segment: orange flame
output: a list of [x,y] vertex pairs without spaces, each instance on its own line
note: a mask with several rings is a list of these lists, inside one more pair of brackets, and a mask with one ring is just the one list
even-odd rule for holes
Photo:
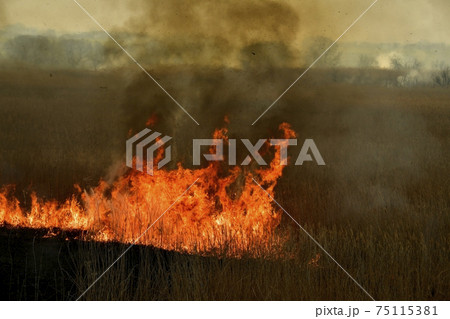
[[[254,183],[252,178],[257,179],[270,195],[274,197],[274,188],[284,168],[280,164],[280,150],[276,149],[274,157],[269,167],[257,169],[254,173],[245,170],[237,166],[224,173],[220,171],[220,162],[211,162],[207,167],[195,170],[184,168],[179,164],[176,170],[155,170],[153,176],[148,175],[132,170],[110,185],[102,180],[96,188],[82,192],[61,203],[54,201],[43,201],[32,193],[30,210],[21,209],[19,201],[7,195],[11,192],[7,187],[0,192],[0,225],[8,225],[16,227],[41,228],[49,229],[49,234],[56,228],[64,230],[80,230],[84,232],[82,240],[113,241],[150,245],[170,250],[201,254],[216,253],[239,257],[245,254],[256,256],[267,255],[279,249],[284,240],[280,234],[275,235],[275,231],[281,220],[281,212],[275,208],[267,194]],[[295,132],[284,122],[280,127],[285,138],[295,137]],[[215,130],[214,137],[227,139],[227,128]],[[180,196],[198,177],[198,181],[180,198]],[[163,217],[157,220],[164,213]]]
[[157,122],[158,120],[158,116],[156,114],[152,114],[147,120],[145,124],[145,125],[150,127],[154,126]]

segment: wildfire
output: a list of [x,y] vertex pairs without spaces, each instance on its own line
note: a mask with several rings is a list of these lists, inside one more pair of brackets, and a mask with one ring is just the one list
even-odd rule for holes
[[[225,172],[218,162],[212,162],[207,167],[199,169],[186,169],[179,164],[176,170],[155,170],[153,176],[131,170],[110,185],[102,180],[94,189],[82,191],[78,188],[77,193],[64,202],[44,201],[32,193],[31,206],[27,209],[23,208],[18,200],[10,195],[10,188],[6,187],[0,193],[0,225],[9,225],[14,227],[45,228],[52,234],[54,229],[83,231],[82,240],[113,241],[149,245],[165,249],[198,254],[224,254],[238,257],[247,254],[255,256],[265,255],[279,248],[283,240],[281,235],[275,235],[275,231],[281,220],[281,212],[275,209],[269,197],[251,179],[256,178],[272,197],[277,181],[282,175],[283,166],[279,165],[280,149],[277,148],[270,166],[252,171],[236,166]],[[280,127],[285,138],[295,137],[295,132],[284,122]],[[214,138],[227,138],[227,129],[223,128],[215,131]],[[155,222],[170,206],[170,209],[162,218]],[[197,178],[197,180],[184,195],[180,197]],[[144,231],[154,223],[150,230]]]

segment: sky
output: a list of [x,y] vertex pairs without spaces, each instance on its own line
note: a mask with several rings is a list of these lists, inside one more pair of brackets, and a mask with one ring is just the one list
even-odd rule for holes
[[[342,40],[347,41],[389,42],[410,43],[424,41],[450,43],[450,6],[447,0],[380,0]],[[97,26],[80,10],[73,0],[47,0],[43,1],[27,0],[0,0],[0,25],[15,24],[19,23],[29,27],[41,29],[51,29],[61,32],[81,32],[98,30]],[[332,38],[336,37],[362,12],[371,4],[373,0],[288,0],[273,2],[281,4],[287,8],[286,13],[297,14],[300,21],[296,35],[291,41],[300,41],[305,33],[322,35]],[[78,0],[108,30],[136,27],[133,22],[141,22],[145,13],[145,22],[158,25],[150,33],[164,34],[165,29],[175,28],[171,20],[166,24],[155,20],[165,17],[151,10],[155,9],[161,10],[161,5],[147,5],[156,1],[132,0]],[[199,10],[203,7],[210,9],[216,7],[234,7],[237,1],[217,1],[177,1],[175,5],[172,1],[162,1],[158,3],[171,3],[167,7],[177,14],[165,16],[172,19],[181,16],[193,6],[201,17],[199,21],[207,25],[224,25],[220,10]],[[274,23],[270,11],[259,16],[258,24],[263,28],[265,23]],[[252,13],[252,5],[259,1],[239,1],[248,5],[239,7],[243,10]],[[285,23],[280,15],[280,24]],[[306,25],[301,21],[307,21]]]

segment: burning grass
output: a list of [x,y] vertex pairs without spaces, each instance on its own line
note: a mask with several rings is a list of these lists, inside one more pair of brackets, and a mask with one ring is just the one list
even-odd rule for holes
[[[281,220],[281,212],[274,209],[270,198],[252,181],[256,176],[266,188],[268,193],[273,197],[277,180],[281,177],[284,166],[279,164],[281,148],[278,148],[269,167],[246,172],[237,166],[226,172],[221,171],[220,162],[214,162],[202,169],[186,169],[179,164],[176,170],[156,170],[153,176],[130,171],[111,185],[103,182],[90,191],[79,192],[80,202],[75,194],[63,203],[39,199],[35,194],[31,194],[31,206],[29,211],[23,211],[17,199],[8,194],[7,188],[0,195],[0,223],[16,227],[40,228],[84,231],[87,235],[82,238],[88,240],[111,241],[149,245],[164,249],[203,255],[212,253],[222,255],[224,251],[233,258],[245,255],[263,256],[272,258],[281,254],[282,237],[275,238],[275,230]],[[280,125],[284,138],[296,137],[294,131],[285,123]],[[227,129],[219,129],[214,134],[214,138],[226,138]],[[169,209],[170,213],[160,219]]]

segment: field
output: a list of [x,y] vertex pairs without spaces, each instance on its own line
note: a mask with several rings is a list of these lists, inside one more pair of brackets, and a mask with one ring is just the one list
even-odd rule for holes
[[[131,72],[86,72],[2,70],[0,80],[0,185],[15,185],[15,195],[25,208],[33,191],[43,198],[63,200],[72,194],[76,183],[84,190],[96,186],[101,178],[111,182],[116,176],[118,164],[123,158],[126,135],[130,128],[141,129],[155,108],[159,119],[156,130],[178,138],[177,152],[180,160],[188,162],[186,141],[193,137],[210,138],[213,129],[222,125],[224,114],[230,117],[230,133],[246,138],[267,138],[283,122],[290,122],[300,140],[313,137],[327,165],[318,167],[313,163],[287,167],[275,190],[275,199],[377,300],[448,300],[450,296],[450,178],[449,156],[450,148],[450,92],[448,88],[428,87],[399,88],[392,84],[398,74],[379,70],[315,70],[303,79],[252,128],[251,123],[299,74],[299,70],[270,70],[245,74],[241,71],[206,71],[196,73],[188,71],[156,70],[164,86],[180,98],[182,105],[191,105],[202,127],[196,127],[149,80]],[[92,300],[367,300],[368,296],[284,214],[279,231],[290,234],[285,249],[290,257],[283,259],[189,255],[140,246],[134,247],[95,284],[82,298]],[[0,233],[1,299],[76,299],[127,247],[120,244],[76,241],[73,234],[63,232],[49,239],[45,231],[9,228],[5,224]]]

